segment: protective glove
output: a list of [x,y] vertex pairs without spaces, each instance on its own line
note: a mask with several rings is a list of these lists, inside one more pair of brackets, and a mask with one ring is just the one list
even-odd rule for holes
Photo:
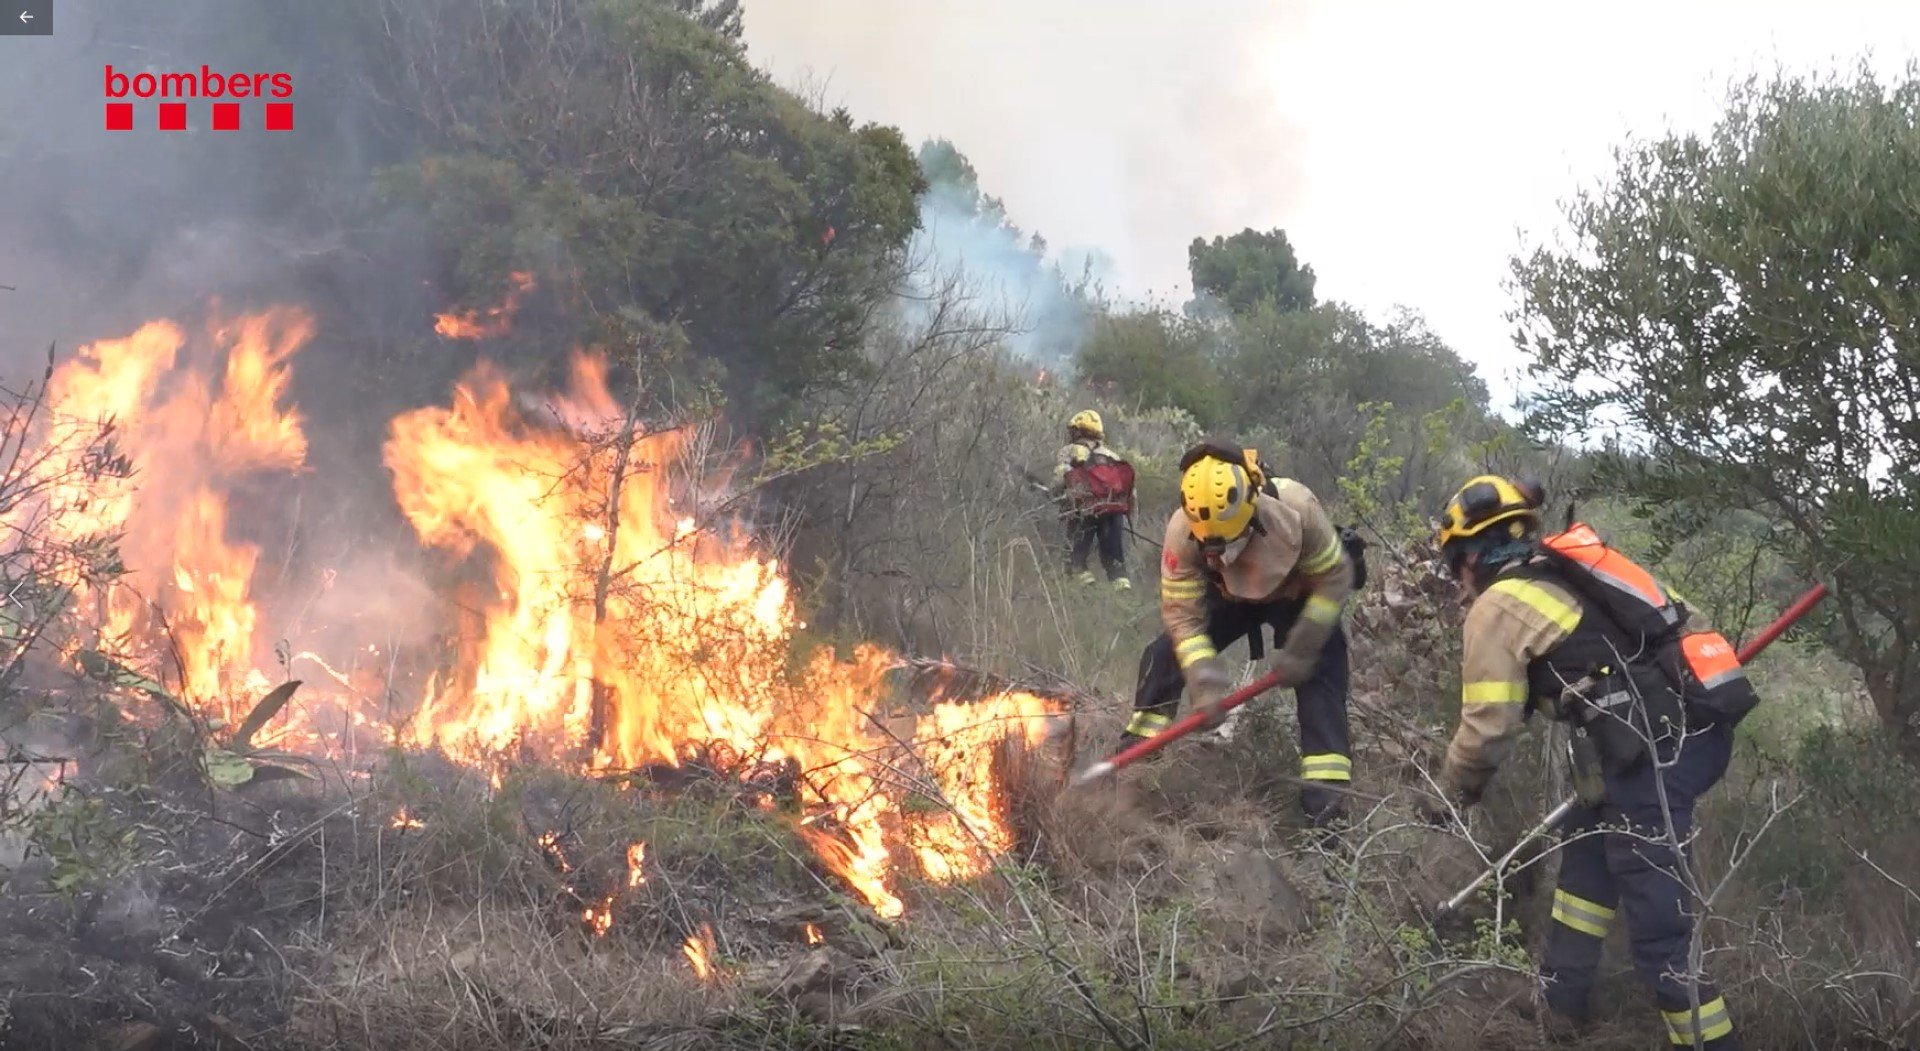
[[1304,683],[1311,675],[1318,661],[1318,653],[1306,653],[1289,645],[1276,651],[1266,664],[1266,674],[1279,673],[1277,687],[1282,688],[1294,688]]
[[1219,704],[1228,694],[1231,682],[1224,660],[1216,654],[1193,663],[1185,669],[1186,688],[1196,709],[1206,714],[1202,727],[1209,730],[1217,729],[1224,724],[1228,713]]

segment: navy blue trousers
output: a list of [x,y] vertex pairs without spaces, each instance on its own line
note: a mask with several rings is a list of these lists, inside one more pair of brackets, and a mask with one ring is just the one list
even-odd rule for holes
[[[1348,722],[1349,650],[1343,626],[1337,624],[1309,678],[1295,689],[1302,761],[1300,802],[1309,825],[1322,826],[1338,820],[1344,812],[1343,795],[1320,784],[1343,787],[1350,782],[1352,768]],[[1172,639],[1163,632],[1141,654],[1134,704],[1135,713],[1127,733],[1148,737],[1169,725],[1177,713],[1185,682],[1174,655]],[[1275,647],[1281,644],[1304,608],[1303,598],[1262,604],[1230,601],[1210,591],[1207,633],[1217,650],[1224,651],[1234,643],[1270,629]]]
[[[1688,958],[1698,903],[1681,876],[1680,862],[1693,828],[1694,804],[1726,773],[1732,749],[1732,731],[1721,726],[1694,733],[1666,752],[1673,764],[1660,770],[1648,759],[1607,780],[1605,801],[1597,807],[1575,809],[1562,823],[1561,871],[1552,910],[1553,920],[1542,965],[1549,1007],[1562,1015],[1585,1020],[1605,938],[1617,914],[1625,919],[1634,967],[1653,988],[1673,1045],[1693,1048],[1696,1031],[1711,1051],[1731,1051],[1737,1046],[1724,1000],[1704,974],[1694,973]],[[1695,987],[1700,1005],[1697,1019],[1690,1005]],[[1663,808],[1656,777],[1664,781],[1666,803]]]

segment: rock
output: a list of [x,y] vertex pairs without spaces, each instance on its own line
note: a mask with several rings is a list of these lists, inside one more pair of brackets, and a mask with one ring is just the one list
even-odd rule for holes
[[1255,945],[1308,930],[1312,921],[1305,900],[1285,874],[1279,859],[1256,849],[1241,847],[1206,858],[1201,866],[1203,915],[1212,934],[1234,944]]
[[814,948],[803,955],[766,969],[749,977],[750,987],[755,994],[790,1003],[801,1013],[820,1021],[829,1021],[851,1008],[860,987],[866,983],[866,971],[853,957],[830,945]]

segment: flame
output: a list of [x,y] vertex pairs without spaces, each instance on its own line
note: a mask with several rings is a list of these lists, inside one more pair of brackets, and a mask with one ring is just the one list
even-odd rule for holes
[[[454,660],[427,678],[397,739],[479,768],[498,790],[504,766],[529,761],[600,770],[700,762],[727,775],[797,766],[801,834],[823,862],[883,917],[900,916],[899,859],[936,882],[976,876],[1013,843],[990,758],[1000,734],[1037,740],[1055,703],[1015,692],[972,703],[941,701],[907,727],[878,721],[895,655],[867,644],[842,657],[824,647],[802,660],[791,650],[799,618],[783,566],[738,531],[703,525],[669,487],[669,477],[705,483],[687,429],[640,434],[623,460],[615,449],[623,420],[602,359],[578,356],[569,390],[529,413],[496,369],[482,364],[459,384],[449,404],[412,410],[391,421],[384,456],[398,504],[423,545],[478,569],[485,579],[446,597]],[[51,424],[41,446],[75,468],[73,484],[54,487],[31,513],[70,542],[120,530],[131,587],[109,587],[75,606],[98,612],[84,645],[131,646],[145,668],[180,667],[182,696],[199,711],[234,724],[273,682],[256,656],[284,634],[254,594],[263,550],[239,535],[258,519],[235,520],[233,498],[245,478],[303,470],[307,451],[301,416],[285,405],[293,357],[314,335],[306,314],[279,309],[207,326],[204,338],[164,320],[85,347],[50,379]],[[389,686],[355,692],[353,664],[289,645],[288,660],[319,667],[349,730],[382,720]],[[85,443],[89,425],[111,417],[133,477],[102,470]],[[278,747],[325,748],[306,701],[277,717]],[[918,764],[943,798],[938,808],[906,808],[898,770]],[[628,889],[645,884],[645,843],[628,847]],[[574,870],[552,831],[537,846],[559,872]],[[584,908],[583,920],[602,931],[610,921],[611,904]],[[356,637],[328,653],[387,652]],[[333,587],[336,576],[327,568],[301,594]],[[516,298],[487,316],[504,325]],[[519,293],[533,287],[530,275],[515,275]],[[402,811],[393,827],[419,827]],[[753,801],[773,808],[773,789]]]
[[583,910],[582,920],[596,937],[604,936],[611,927],[613,921],[612,910],[615,899],[611,896],[607,896],[599,907],[590,906]]
[[627,885],[629,889],[638,888],[646,883],[646,878],[644,870],[645,852],[645,842],[636,842],[629,847],[627,853],[627,859],[629,870]]
[[882,916],[899,916],[904,906],[892,890],[888,829],[904,827],[926,874],[939,881],[979,874],[1009,842],[988,767],[993,739],[1010,729],[1037,740],[1053,704],[1030,694],[1007,694],[976,704],[943,703],[921,721],[920,740],[949,804],[947,813],[903,815],[881,779],[899,742],[870,716],[896,658],[876,646],[859,646],[845,661],[823,648],[794,675],[788,658],[797,617],[782,567],[736,535],[710,533],[676,510],[661,468],[686,458],[688,433],[669,430],[637,437],[620,478],[611,437],[620,432],[620,407],[605,389],[605,362],[579,356],[570,392],[547,405],[556,427],[524,417],[499,373],[483,365],[460,384],[450,407],[419,409],[394,420],[385,453],[400,506],[423,542],[462,560],[480,554],[491,565],[492,595],[480,598],[485,626],[464,638],[456,671],[422,702],[409,731],[410,743],[482,765],[524,755],[562,763],[585,753],[598,768],[680,764],[696,753],[742,766],[792,760],[802,769],[803,833],[818,855]]
[[512,318],[519,308],[521,297],[535,286],[535,279],[530,272],[516,271],[510,274],[510,287],[500,305],[475,311],[441,313],[436,315],[435,331],[445,338],[474,340],[496,338],[510,330]]
[[986,871],[994,858],[1014,846],[1004,810],[1006,801],[993,772],[994,747],[1003,734],[1023,738],[1027,744],[1037,744],[1045,737],[1045,721],[1054,704],[1031,693],[1010,692],[969,704],[941,703],[920,723],[913,752],[931,769],[944,797],[937,812],[916,814],[909,837],[923,872],[938,883],[975,878]]
[[816,945],[821,944],[824,940],[823,936],[817,927],[811,923],[806,923],[804,931],[806,940],[808,945]]
[[397,829],[416,829],[424,827],[424,822],[409,815],[406,809],[402,807],[394,816],[391,822],[391,827]]
[[537,843],[544,855],[563,873],[570,872],[572,867],[559,844],[559,834],[553,830],[544,833],[537,839]]
[[[49,424],[41,446],[62,469],[44,501],[26,513],[43,515],[52,538],[69,543],[125,531],[118,549],[129,574],[103,595],[90,595],[83,579],[67,579],[102,616],[89,638],[71,640],[68,650],[89,644],[141,659],[178,653],[183,697],[211,716],[234,723],[270,681],[253,661],[258,618],[250,589],[260,549],[230,537],[226,497],[247,476],[263,471],[290,472],[302,468],[307,450],[300,414],[281,407],[290,381],[289,360],[313,335],[312,321],[300,311],[276,309],[209,326],[204,339],[190,341],[182,328],[169,321],[152,321],[124,339],[95,341],[55,370],[48,383]],[[131,475],[103,474],[81,437],[102,420],[111,420]]]
[[715,953],[715,942],[710,924],[703,923],[697,933],[688,937],[682,947],[682,952],[696,977],[704,982],[713,976],[712,958]]

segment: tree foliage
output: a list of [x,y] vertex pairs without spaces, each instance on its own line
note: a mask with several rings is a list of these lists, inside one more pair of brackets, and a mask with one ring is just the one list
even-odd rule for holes
[[1682,537],[1724,511],[1756,511],[1773,524],[1771,542],[1807,577],[1835,582],[1833,641],[1864,674],[1882,720],[1912,747],[1920,747],[1920,599],[1912,583],[1912,561],[1920,549],[1920,193],[1920,85],[1912,72],[1891,88],[1864,70],[1852,79],[1750,81],[1734,89],[1725,115],[1709,136],[1673,136],[1623,149],[1611,182],[1570,202],[1571,245],[1539,249],[1513,265],[1525,303],[1517,316],[1543,390],[1533,421],[1544,433],[1608,439],[1601,479],[1630,493],[1667,536]]
[[1315,276],[1311,266],[1301,266],[1284,230],[1257,232],[1249,228],[1228,237],[1217,236],[1210,242],[1198,237],[1190,244],[1188,252],[1190,277],[1196,297],[1203,302],[1210,301],[1232,314],[1248,313],[1264,306],[1281,312],[1307,309],[1314,305]]
[[1184,410],[1206,428],[1229,422],[1230,392],[1217,366],[1213,333],[1204,325],[1168,311],[1141,311],[1104,315],[1098,318],[1077,362],[1081,380],[1110,397],[1146,408],[1170,407]]
[[844,110],[820,115],[748,64],[737,38],[738,5],[682,0],[554,0],[504,7],[439,0],[406,4],[388,3],[390,93],[416,116],[427,150],[393,182],[402,196],[428,207],[436,247],[446,255],[447,284],[477,303],[497,302],[513,270],[536,269],[558,305],[545,327],[546,351],[586,342],[623,350],[636,318],[683,325],[697,360],[720,366],[725,387],[751,409],[779,408],[810,392],[842,382],[860,366],[858,349],[870,320],[895,289],[902,246],[917,224],[917,197],[924,185],[913,155],[894,128],[856,123]]

